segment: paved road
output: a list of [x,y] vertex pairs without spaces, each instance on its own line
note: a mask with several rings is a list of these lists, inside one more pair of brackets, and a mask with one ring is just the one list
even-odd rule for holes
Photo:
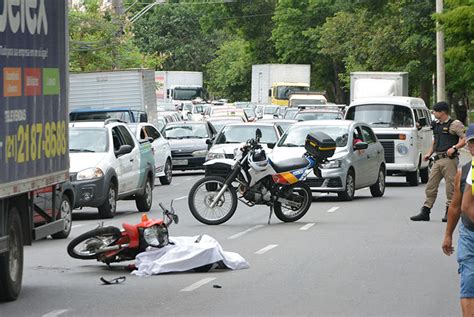
[[[95,227],[99,221],[94,210],[77,211],[74,216],[74,226],[70,237],[65,240],[42,240],[25,249],[25,268],[22,293],[18,301],[0,305],[0,316],[134,316],[190,315],[213,316],[233,315],[340,316],[459,316],[457,264],[454,257],[444,257],[440,247],[445,225],[441,222],[443,203],[440,199],[433,209],[432,221],[428,223],[412,223],[408,218],[420,209],[423,198],[424,185],[411,188],[402,183],[400,178],[389,178],[390,184],[383,198],[372,198],[368,190],[357,191],[354,202],[339,202],[334,195],[316,195],[310,210],[299,222],[285,224],[272,217],[272,225],[267,225],[268,209],[264,207],[249,208],[240,204],[234,217],[228,223],[218,226],[207,226],[199,223],[190,214],[185,196],[201,174],[180,173],[169,186],[155,186],[154,207],[149,216],[160,217],[158,202],[168,203],[172,198],[178,198],[175,205],[181,221],[170,229],[173,236],[207,234],[217,239],[225,250],[240,253],[252,265],[248,270],[169,274],[141,278],[130,275],[124,268],[124,264],[114,264],[111,270],[99,262],[74,260],[65,253],[68,242],[78,235]],[[117,218],[105,221],[106,225],[140,221],[133,202],[119,202]],[[111,278],[126,274],[128,280],[122,285],[102,286],[99,280],[101,276]]]

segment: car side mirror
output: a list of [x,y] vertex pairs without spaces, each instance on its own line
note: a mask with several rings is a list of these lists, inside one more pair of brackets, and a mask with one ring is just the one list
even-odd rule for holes
[[131,153],[132,149],[132,146],[130,145],[121,145],[120,147],[115,153],[116,156],[120,156],[126,154]]
[[417,127],[419,131],[422,127],[427,125],[427,119],[425,118],[421,118],[418,120],[418,124]]
[[273,118],[277,119],[278,118],[279,118],[278,114],[273,114]]
[[364,142],[359,142],[354,145],[354,150],[363,150],[368,148],[368,143]]
[[268,91],[268,96],[271,97],[272,95],[272,91],[270,88]]
[[155,140],[151,137],[147,137],[146,139],[145,137],[145,140],[151,143]]
[[267,143],[267,147],[270,149],[274,149],[274,148],[276,144],[277,143]]
[[212,145],[213,141],[210,139],[206,139],[206,144],[208,145]]

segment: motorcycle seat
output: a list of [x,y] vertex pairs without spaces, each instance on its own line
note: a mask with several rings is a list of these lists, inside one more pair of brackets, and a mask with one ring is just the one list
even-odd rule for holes
[[309,165],[309,161],[305,158],[303,157],[299,157],[301,158],[295,158],[289,159],[275,163],[272,161],[270,161],[272,166],[277,173],[287,172],[290,171],[303,168]]

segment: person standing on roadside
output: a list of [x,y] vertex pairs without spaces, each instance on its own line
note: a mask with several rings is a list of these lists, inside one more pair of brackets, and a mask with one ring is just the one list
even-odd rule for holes
[[425,201],[421,209],[420,213],[410,218],[413,221],[429,221],[431,209],[435,202],[437,196],[439,184],[444,177],[445,180],[447,201],[445,214],[441,221],[447,222],[447,216],[448,208],[451,202],[452,196],[454,189],[454,178],[456,173],[458,162],[458,152],[465,144],[464,125],[458,120],[454,120],[449,117],[449,105],[445,102],[438,102],[433,107],[433,114],[437,120],[432,125],[434,137],[433,143],[428,153],[424,156],[423,160],[428,160],[433,156],[434,161],[425,191]]
[[472,188],[472,167],[474,156],[474,124],[471,124],[468,129],[467,134],[468,147],[471,155],[471,161],[461,167],[457,172],[455,179],[455,187],[452,201],[448,211],[448,217],[445,235],[442,245],[442,249],[445,254],[449,256],[455,251],[452,245],[452,236],[460,217],[462,222],[459,227],[459,234],[457,258],[459,266],[458,271],[460,275],[460,294],[463,316],[474,316],[474,222],[470,219],[474,219],[474,202]]

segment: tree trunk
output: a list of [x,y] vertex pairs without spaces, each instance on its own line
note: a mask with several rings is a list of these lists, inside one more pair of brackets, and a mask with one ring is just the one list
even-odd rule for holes
[[423,80],[420,84],[420,99],[421,97],[424,101],[427,107],[430,108],[431,98],[432,85],[431,81],[427,80]]

